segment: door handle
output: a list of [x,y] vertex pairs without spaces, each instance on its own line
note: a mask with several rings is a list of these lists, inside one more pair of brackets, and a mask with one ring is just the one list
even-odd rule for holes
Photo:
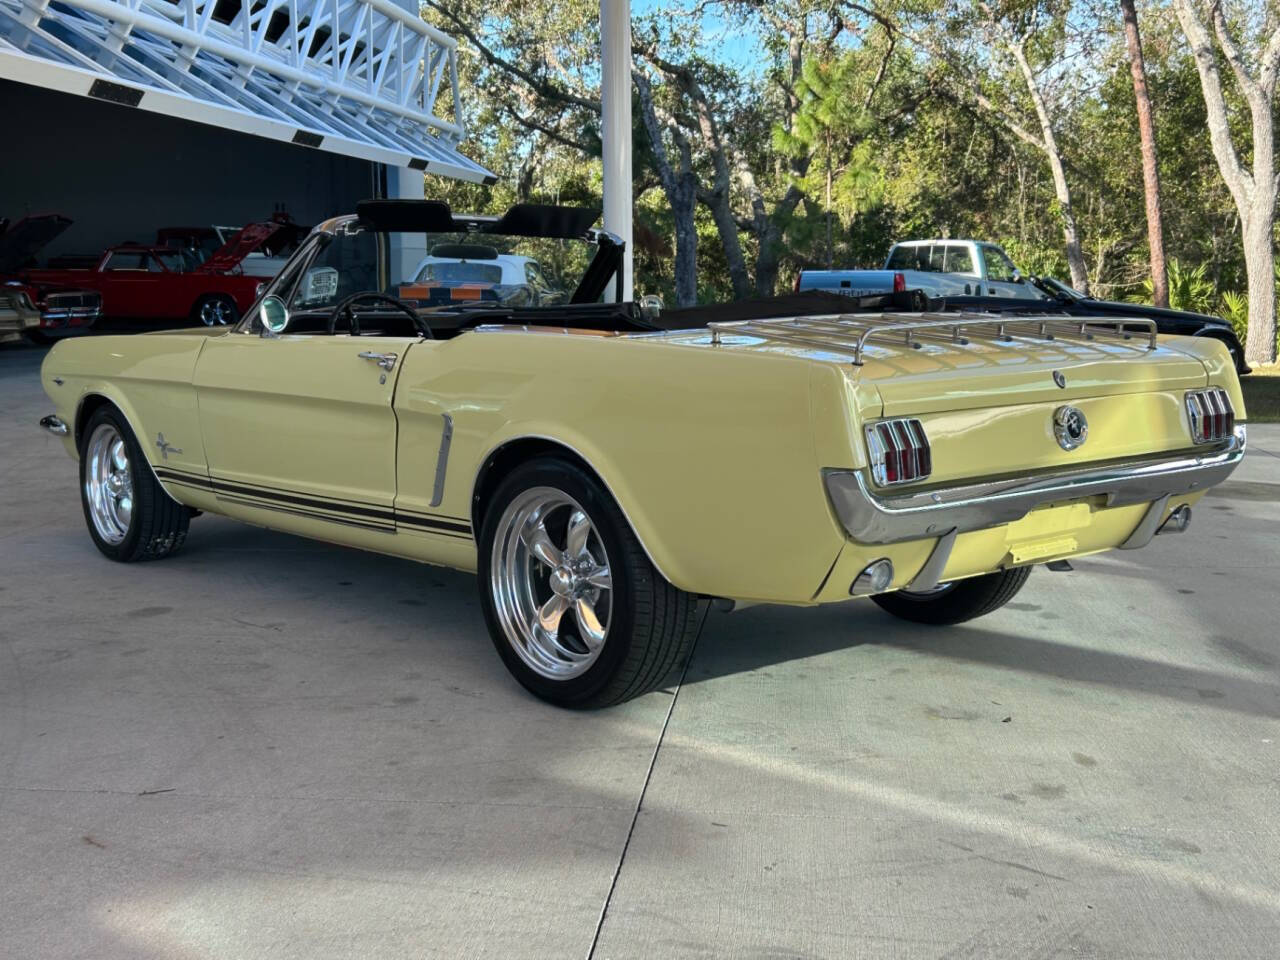
[[363,351],[358,354],[359,358],[371,360],[375,361],[383,370],[390,371],[394,366],[398,358],[397,353],[378,353],[370,351]]

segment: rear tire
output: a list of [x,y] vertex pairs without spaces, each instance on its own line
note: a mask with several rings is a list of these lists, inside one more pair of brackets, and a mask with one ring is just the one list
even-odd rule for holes
[[156,479],[132,431],[119,411],[110,406],[102,406],[91,415],[80,439],[80,481],[82,505],[90,535],[100,552],[117,562],[131,562],[164,558],[179,550],[188,533],[190,511],[168,495]]
[[482,607],[493,642],[506,667],[525,688],[546,701],[569,708],[595,708],[616,704],[653,690],[687,655],[697,629],[697,598],[669,584],[654,568],[618,506],[601,484],[577,465],[555,458],[538,458],[513,469],[486,504],[479,545],[479,576]]
[[876,595],[871,598],[883,609],[900,618],[914,622],[935,625],[953,625],[983,616],[996,610],[1011,600],[1023,586],[1030,575],[1031,567],[1025,566],[953,582],[934,591],[923,593],[900,591]]

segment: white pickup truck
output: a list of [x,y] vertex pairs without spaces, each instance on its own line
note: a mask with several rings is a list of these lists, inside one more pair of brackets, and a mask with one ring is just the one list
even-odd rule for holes
[[919,290],[930,298],[964,296],[1005,297],[1020,299],[1049,299],[1040,290],[1026,281],[1002,248],[996,244],[963,239],[908,240],[892,247],[882,270],[802,270],[797,278],[796,291],[820,290],[856,297],[875,296],[888,293]]

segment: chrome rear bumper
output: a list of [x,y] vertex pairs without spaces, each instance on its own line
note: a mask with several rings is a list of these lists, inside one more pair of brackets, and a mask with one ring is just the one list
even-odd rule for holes
[[1124,462],[1069,471],[934,490],[896,497],[884,497],[874,493],[864,472],[856,470],[825,470],[824,477],[831,502],[844,528],[854,540],[869,544],[887,544],[984,529],[1016,521],[1038,506],[1105,495],[1108,507],[1147,502],[1205,489],[1224,481],[1241,461],[1246,445],[1246,429],[1240,424],[1226,445],[1200,455],[1183,455],[1172,459]]

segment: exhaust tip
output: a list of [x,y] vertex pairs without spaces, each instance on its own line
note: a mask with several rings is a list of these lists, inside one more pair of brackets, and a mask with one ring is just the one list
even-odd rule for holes
[[849,591],[850,595],[857,597],[885,592],[890,586],[893,580],[894,570],[892,562],[887,558],[881,558],[869,564],[855,579],[851,585]]
[[1182,533],[1188,528],[1192,514],[1191,505],[1183,504],[1173,510],[1168,517],[1157,530],[1157,535],[1177,533]]

